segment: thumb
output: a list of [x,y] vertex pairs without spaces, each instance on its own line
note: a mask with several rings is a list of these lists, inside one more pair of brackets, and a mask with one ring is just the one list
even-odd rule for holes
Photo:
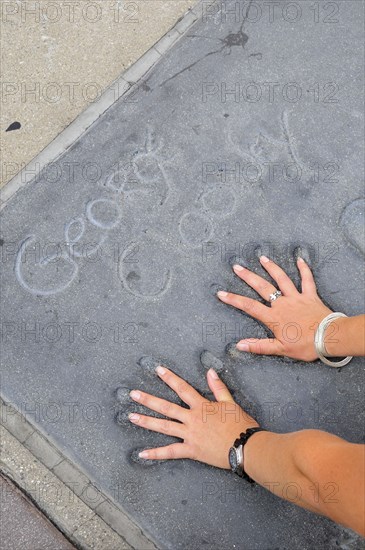
[[208,370],[207,377],[208,384],[214,395],[217,401],[222,401],[235,403],[235,402],[230,392],[227,387],[220,379],[218,375],[215,370],[211,368]]
[[273,337],[269,339],[247,339],[239,341],[236,346],[239,351],[248,352],[257,354],[268,355],[284,355],[281,342]]

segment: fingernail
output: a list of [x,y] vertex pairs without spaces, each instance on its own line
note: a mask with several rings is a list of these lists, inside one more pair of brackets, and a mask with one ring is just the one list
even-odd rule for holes
[[218,291],[217,293],[218,297],[223,298],[227,296],[228,294],[228,292],[224,291]]
[[234,264],[233,267],[234,270],[239,272],[243,270],[244,268],[240,265],[238,264]]
[[148,458],[149,453],[147,452],[149,451],[143,451],[139,452],[138,456],[141,458]]
[[164,375],[166,373],[166,369],[161,366],[157,366],[156,368],[156,372],[160,375]]
[[270,261],[270,259],[263,255],[261,256],[260,257],[260,261],[263,261],[261,262],[266,263]]
[[242,342],[238,342],[236,345],[237,349],[241,351],[245,351],[245,352],[249,351],[249,345],[246,343]]
[[141,396],[140,392],[135,390],[132,390],[129,395],[132,399],[139,400]]
[[211,378],[216,380],[220,378],[219,377],[216,371],[212,368],[211,367],[208,371],[208,373]]
[[129,420],[133,422],[136,421],[138,421],[140,417],[140,415],[135,413],[130,413],[128,416]]
[[299,256],[298,255],[297,261],[301,263],[305,263],[304,259]]

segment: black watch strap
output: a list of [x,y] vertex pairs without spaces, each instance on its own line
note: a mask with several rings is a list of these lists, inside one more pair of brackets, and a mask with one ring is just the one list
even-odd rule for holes
[[254,480],[245,472],[244,467],[244,447],[247,442],[252,435],[257,432],[262,431],[268,431],[260,427],[255,427],[253,428],[248,428],[245,433],[241,433],[239,438],[235,440],[234,446],[237,447],[242,444],[242,472],[241,477],[243,478],[250,483],[254,483]]

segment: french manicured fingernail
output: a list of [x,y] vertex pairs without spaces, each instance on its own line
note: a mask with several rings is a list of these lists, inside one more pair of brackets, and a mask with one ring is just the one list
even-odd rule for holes
[[157,366],[156,368],[156,372],[160,375],[164,375],[166,373],[166,369],[161,366]]
[[244,268],[240,265],[238,264],[234,264],[233,267],[234,270],[239,272],[243,270]]
[[135,390],[132,390],[129,395],[130,395],[131,398],[135,400],[139,400],[141,396],[140,392]]
[[241,342],[243,343],[239,342],[236,345],[237,349],[241,351],[245,351],[245,352],[249,351],[249,345],[247,343]]
[[217,294],[219,298],[224,298],[228,296],[228,292],[224,291],[218,291]]
[[297,261],[301,263],[305,263],[304,259],[299,256],[298,255]]
[[260,261],[263,261],[261,262],[266,263],[270,261],[271,260],[267,257],[263,255],[261,256],[260,257]]
[[147,452],[149,451],[143,451],[139,452],[138,456],[141,458],[148,458],[149,453]]
[[220,378],[219,377],[215,370],[211,368],[208,371],[208,373],[211,378],[216,380]]
[[140,419],[140,415],[139,415],[135,413],[130,413],[128,416],[129,420],[133,422],[135,422],[139,420]]

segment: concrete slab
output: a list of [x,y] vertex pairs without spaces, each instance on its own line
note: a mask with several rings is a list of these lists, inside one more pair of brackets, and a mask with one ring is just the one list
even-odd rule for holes
[[[1,2],[0,11],[2,62],[1,105],[1,148],[0,185],[6,183],[22,169],[86,108],[93,103],[118,76],[124,70],[134,63],[174,26],[189,8],[194,5],[195,0],[125,0],[94,0],[90,2],[70,2],[66,0],[16,1],[10,0]],[[115,101],[119,93],[117,85],[113,92]]]
[[221,304],[213,295],[219,287],[251,295],[231,273],[232,257],[260,272],[257,257],[262,252],[277,260],[298,283],[294,259],[299,249],[313,267],[319,291],[332,309],[352,315],[363,312],[363,252],[361,236],[364,209],[362,151],[364,141],[361,93],[363,60],[358,45],[363,39],[363,4],[355,1],[331,3],[329,7],[305,2],[281,3],[272,15],[266,2],[242,3],[225,3],[207,12],[138,85],[135,102],[116,101],[64,154],[10,200],[3,215],[3,393],[32,419],[112,498],[116,500],[161,548],[178,549],[212,548],[266,548],[360,548],[362,543],[353,533],[276,498],[259,487],[249,487],[230,473],[187,461],[152,463],[137,460],[137,450],[171,441],[168,437],[142,431],[126,421],[127,411],[138,408],[127,399],[128,389],[139,388],[174,399],[152,372],[157,360],[163,361],[205,393],[204,372],[211,362],[218,363],[237,400],[245,404],[267,428],[281,432],[311,427],[328,430],[352,441],[363,441],[362,371],[360,358],[340,370],[278,358],[242,356],[228,344],[240,338],[262,334],[264,329],[247,317]]

